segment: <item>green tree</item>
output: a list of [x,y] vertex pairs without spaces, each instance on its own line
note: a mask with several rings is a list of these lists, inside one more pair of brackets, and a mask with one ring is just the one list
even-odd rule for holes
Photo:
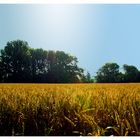
[[87,72],[86,75],[83,75],[82,80],[83,83],[93,83],[94,82],[94,78],[93,80],[89,72]]
[[101,67],[98,71],[96,77],[95,75],[96,82],[107,83],[119,82],[119,78],[118,78],[120,73],[119,72],[119,65],[116,63],[107,63]]
[[52,52],[54,51],[49,51],[48,54],[48,71],[47,78],[49,82],[62,83],[68,83],[75,82],[79,82],[82,74],[83,72],[83,70],[77,66],[77,64],[78,62],[76,57],[70,55],[63,52],[64,51],[60,51]]
[[3,82],[3,68],[2,64],[1,55],[0,56],[0,82]]
[[[29,65],[30,67],[30,53],[28,43],[24,41],[18,40],[14,41],[12,41],[7,43],[7,44],[3,50],[1,50],[1,68],[3,76],[4,81],[7,82],[25,82],[27,78],[31,77],[30,76]],[[28,77],[27,76],[28,74]]]
[[139,72],[139,71],[135,66],[131,65],[124,64],[123,66],[124,72],[124,82],[138,82]]
[[123,83],[125,78],[124,74],[121,72],[120,72],[118,76],[118,81],[119,83]]
[[41,49],[36,49],[30,48],[27,42],[21,40],[18,40],[14,41],[8,42],[4,49],[1,50],[0,55],[0,82],[38,82],[59,83],[63,83],[80,82],[83,74],[83,69],[78,67],[77,62],[78,64],[78,61],[76,57],[65,53],[66,52],[60,51],[48,51]]
[[45,76],[47,72],[48,67],[47,66],[47,51],[45,51],[42,49],[30,49],[31,57],[31,68],[32,82],[45,82],[46,78]]
[[56,81],[56,75],[55,70],[56,72],[56,65],[55,67],[56,63],[56,56],[54,51],[50,50],[49,52],[48,50],[47,61],[47,71],[46,78],[48,83],[55,83]]

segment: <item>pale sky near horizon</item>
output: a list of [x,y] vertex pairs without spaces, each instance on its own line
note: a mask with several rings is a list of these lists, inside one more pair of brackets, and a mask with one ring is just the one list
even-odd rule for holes
[[27,41],[31,47],[36,48],[42,48],[46,50],[59,50],[64,51],[73,55],[77,57],[79,62],[79,66],[90,72],[93,75],[95,75],[97,71],[101,66],[107,62],[116,62],[121,66],[125,64],[133,65],[140,69],[139,55],[140,51],[140,5],[126,5],[90,4],[86,4],[54,5],[27,5],[23,4],[19,5],[11,4],[13,5],[4,5],[0,4],[0,48],[4,48],[7,42],[19,39]]

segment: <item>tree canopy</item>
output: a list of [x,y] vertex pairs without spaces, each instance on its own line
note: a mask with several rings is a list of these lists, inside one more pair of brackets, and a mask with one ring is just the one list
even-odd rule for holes
[[123,65],[124,73],[124,82],[138,82],[139,81],[138,77],[139,79],[139,70],[134,66],[125,64]]
[[123,67],[123,72],[120,72],[119,65],[116,63],[107,63],[101,67],[98,71],[96,76],[95,77],[96,82],[101,83],[115,83],[119,82],[117,83],[124,82],[140,82],[140,73],[139,71],[135,66],[131,65],[124,64]]
[[78,67],[77,62],[78,64],[78,61],[76,57],[65,53],[66,52],[60,51],[48,51],[41,49],[34,49],[30,47],[26,41],[18,40],[14,41],[8,42],[4,49],[1,50],[0,57],[0,78],[1,82],[38,82],[59,83],[67,83],[80,82],[81,78],[83,74],[83,69]]
[[95,77],[97,82],[106,83],[114,82],[118,82],[119,74],[119,65],[116,63],[107,63],[101,67],[98,71],[96,77]]
[[140,82],[140,72],[135,66],[131,65],[124,64],[123,67],[123,71],[120,71],[120,66],[116,63],[105,63],[97,72],[93,79],[89,72],[85,73],[84,69],[80,68],[78,65],[78,61],[77,57],[71,55],[66,53],[63,51],[44,50],[40,48],[34,49],[36,48],[31,48],[26,41],[20,40],[16,40],[14,41],[7,42],[6,46],[2,49],[0,51],[0,82],[21,83],[76,83],[91,83],[95,82],[100,83],[115,83],[120,82],[118,83],[125,82]]

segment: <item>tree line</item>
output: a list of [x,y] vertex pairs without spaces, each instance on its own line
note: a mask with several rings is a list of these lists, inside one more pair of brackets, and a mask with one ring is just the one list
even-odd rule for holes
[[140,82],[140,71],[135,66],[131,65],[124,64],[123,67],[122,71],[120,71],[120,68],[118,64],[116,63],[107,63],[103,65],[98,71],[96,77],[95,75],[95,79],[96,81],[94,82],[101,83],[121,83],[136,82]]
[[76,57],[66,53],[62,51],[58,51],[38,49],[31,48],[26,41],[18,40],[13,41],[7,42],[6,46],[4,47],[5,48],[0,50],[0,82],[15,83],[81,83],[91,83],[95,82],[100,83],[111,83],[132,82],[140,82],[140,71],[134,66],[125,64],[123,65],[123,69],[120,73],[120,68],[118,64],[116,63],[107,63],[102,66],[97,72],[95,77],[92,77],[88,71],[85,75],[85,73],[84,69],[80,68],[78,65],[78,60]]
[[78,61],[76,57],[65,53],[66,52],[60,51],[51,51],[53,50],[48,51],[41,49],[36,49],[29,47],[28,43],[25,41],[19,40],[15,40],[17,41],[12,41],[8,42],[4,48],[0,52],[0,81],[3,82],[22,83],[26,82],[37,83],[67,83],[80,82],[81,78],[82,76],[83,78],[83,69],[77,66]]

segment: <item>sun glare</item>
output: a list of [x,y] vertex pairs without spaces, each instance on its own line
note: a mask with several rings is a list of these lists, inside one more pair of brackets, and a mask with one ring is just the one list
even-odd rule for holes
[[53,5],[49,7],[47,11],[48,17],[48,21],[50,25],[51,28],[52,26],[52,30],[58,31],[62,31],[67,29],[70,25],[73,26],[75,26],[71,24],[74,24],[75,18],[74,12],[76,15],[76,10],[73,11],[69,9],[72,9],[67,7],[68,6],[60,5]]
[[58,5],[52,5],[50,9],[49,7],[49,11],[48,11],[51,16],[52,23],[53,22],[59,22],[57,23],[62,22],[63,22],[65,18],[66,20],[67,16],[67,9],[65,7]]

